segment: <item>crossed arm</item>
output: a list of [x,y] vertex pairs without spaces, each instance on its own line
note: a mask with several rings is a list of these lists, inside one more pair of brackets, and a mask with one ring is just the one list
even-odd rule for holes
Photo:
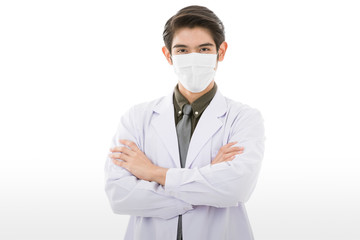
[[[147,181],[153,181],[158,183],[163,186],[165,185],[167,169],[159,166],[154,165],[138,147],[135,143],[129,140],[120,139],[119,142],[125,146],[117,146],[110,149],[111,153],[109,155],[115,165],[119,166],[124,168],[138,178]],[[212,160],[211,165],[227,161],[233,160],[237,154],[241,154],[245,148],[243,147],[232,146],[238,142],[232,142],[227,144],[220,148],[216,157]]]
[[224,145],[209,165],[199,168],[188,169],[182,168],[163,168],[152,163],[139,148],[137,144],[141,142],[136,136],[141,136],[141,131],[134,120],[138,118],[134,115],[136,111],[131,111],[122,118],[117,132],[113,139],[111,152],[107,159],[105,168],[106,176],[105,189],[114,213],[150,217],[157,217],[168,219],[183,214],[199,205],[204,205],[216,207],[224,207],[237,206],[239,202],[244,202],[248,200],[256,183],[264,151],[264,133],[262,117],[258,111],[251,111],[244,117],[234,122],[234,127],[229,136],[229,144]]

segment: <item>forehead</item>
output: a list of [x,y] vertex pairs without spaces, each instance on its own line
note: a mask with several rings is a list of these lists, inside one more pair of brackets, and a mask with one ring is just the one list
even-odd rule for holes
[[192,28],[185,27],[179,29],[175,31],[172,43],[172,47],[173,46],[177,44],[181,44],[189,46],[197,46],[206,42],[215,44],[215,43],[209,30],[205,28],[200,27],[196,27]]

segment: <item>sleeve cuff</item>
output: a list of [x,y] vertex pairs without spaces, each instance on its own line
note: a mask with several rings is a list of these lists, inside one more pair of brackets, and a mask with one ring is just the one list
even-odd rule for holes
[[182,172],[186,169],[174,168],[169,168],[166,174],[166,178],[164,188],[165,192],[178,200],[176,206],[178,214],[181,215],[193,209],[192,205],[179,199],[179,189],[181,182],[182,176]]
[[171,196],[175,197],[175,198],[179,197],[177,196],[178,191],[181,181],[181,173],[183,170],[184,169],[174,168],[169,168],[166,174],[166,178],[164,188],[167,193]]
[[187,212],[193,209],[193,206],[191,204],[184,202],[180,200],[178,200],[177,206],[176,206],[178,214],[179,215],[185,214]]

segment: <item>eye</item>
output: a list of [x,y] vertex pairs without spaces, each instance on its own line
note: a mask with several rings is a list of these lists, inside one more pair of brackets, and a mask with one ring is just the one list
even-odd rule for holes
[[208,48],[202,48],[201,47],[200,52],[206,52],[211,50]]
[[177,53],[181,53],[179,54],[183,53],[186,53],[186,49],[179,49],[178,48]]

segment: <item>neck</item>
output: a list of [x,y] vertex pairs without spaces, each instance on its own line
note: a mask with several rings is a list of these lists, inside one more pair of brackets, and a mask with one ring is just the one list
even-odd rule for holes
[[178,88],[180,92],[189,102],[191,104],[197,99],[199,98],[208,92],[213,88],[214,84],[214,80],[212,80],[210,84],[207,87],[207,88],[202,91],[198,93],[195,93],[191,92],[185,88],[183,86],[179,81]]

